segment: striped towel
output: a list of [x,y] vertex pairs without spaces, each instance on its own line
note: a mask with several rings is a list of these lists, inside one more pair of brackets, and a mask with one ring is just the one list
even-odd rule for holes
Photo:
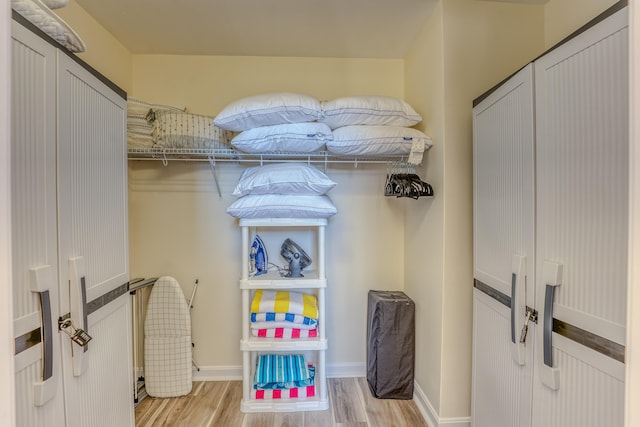
[[317,338],[317,329],[305,330],[297,328],[270,328],[268,329],[252,329],[252,335],[256,337],[265,338],[299,339],[310,338]]
[[256,313],[251,313],[251,322],[289,322],[295,324],[310,326],[317,326],[317,320],[305,316],[292,313],[285,313],[263,312],[258,312]]
[[312,365],[307,366],[303,355],[299,354],[285,355],[275,354],[259,355],[254,380],[254,389],[285,389],[306,386],[314,384],[315,369]]
[[298,329],[308,330],[317,328],[317,324],[312,326],[299,324],[294,324],[287,322],[279,322],[273,321],[275,322],[257,322],[251,323],[251,329],[264,329],[287,328],[292,328],[294,327]]
[[289,313],[301,315],[314,319],[318,319],[318,313],[317,300],[314,295],[297,292],[266,290],[257,290],[254,295],[251,306],[251,312],[254,313],[264,312]]
[[283,390],[251,390],[251,399],[262,400],[294,399],[302,399],[315,397],[315,386],[313,385],[303,387],[299,387]]

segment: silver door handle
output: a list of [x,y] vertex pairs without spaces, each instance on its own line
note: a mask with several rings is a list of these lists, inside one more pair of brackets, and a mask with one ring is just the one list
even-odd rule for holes
[[513,255],[512,260],[511,306],[511,347],[513,360],[519,365],[524,365],[526,360],[526,352],[525,343],[520,340],[520,332],[524,327],[526,320],[526,288],[525,284],[526,270],[526,257],[519,255]]
[[543,263],[543,274],[542,281],[545,285],[545,292],[537,292],[540,304],[543,308],[543,322],[542,327],[538,328],[538,337],[537,354],[538,365],[540,372],[540,378],[543,384],[554,390],[559,389],[559,377],[560,369],[553,366],[553,347],[552,343],[553,327],[553,309],[555,288],[562,284],[562,278],[563,266],[556,262],[545,260]]
[[[76,328],[85,333],[88,329],[88,319],[84,309],[86,304],[85,263],[83,257],[69,258],[70,305],[70,314],[71,318],[75,318],[78,326]],[[81,346],[72,346],[73,375],[77,377],[83,374],[87,368],[87,357],[85,354],[88,348],[86,343]]]
[[41,310],[42,338],[42,381],[34,383],[34,406],[41,406],[53,398],[56,392],[56,379],[54,376],[54,367],[53,330],[53,323],[50,291],[52,286],[57,286],[53,270],[49,265],[33,268],[29,270],[31,291],[38,294]]

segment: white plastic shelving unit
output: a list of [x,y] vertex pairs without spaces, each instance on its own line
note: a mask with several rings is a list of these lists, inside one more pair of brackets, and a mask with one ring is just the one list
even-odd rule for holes
[[[241,219],[240,224],[242,235],[242,272],[240,282],[240,287],[242,294],[242,335],[240,346],[243,356],[243,398],[241,404],[241,412],[275,412],[324,410],[329,408],[326,380],[325,354],[327,347],[325,320],[325,290],[327,283],[325,272],[325,234],[327,219],[269,218],[267,219]],[[318,333],[316,338],[302,339],[260,338],[251,336],[250,325],[250,309],[252,293],[259,289],[280,290],[297,290],[314,294],[318,301]],[[290,278],[282,277],[275,271],[263,275],[250,277],[248,255],[253,231],[280,228],[283,232],[292,227],[316,234],[316,251],[315,269],[305,270],[303,278]],[[291,399],[258,400],[250,398],[257,355],[267,353],[303,353],[315,366],[315,396]]]

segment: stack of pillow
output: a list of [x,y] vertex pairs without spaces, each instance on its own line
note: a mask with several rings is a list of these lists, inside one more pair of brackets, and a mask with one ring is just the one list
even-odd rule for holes
[[228,143],[232,137],[232,133],[214,126],[214,118],[209,116],[190,113],[185,112],[187,108],[162,104],[152,103],[129,97],[127,111],[128,146],[132,148],[161,148],[194,149],[228,148]]
[[238,218],[327,218],[337,213],[337,209],[326,193],[337,184],[316,167],[304,163],[292,162],[290,163],[276,163],[247,168],[242,174],[232,194],[238,197],[225,211],[232,216]]
[[163,111],[184,112],[186,107],[180,107],[168,105],[150,103],[136,98],[129,97],[127,101],[127,124],[128,146],[131,148],[151,148],[154,144],[153,132],[154,128],[153,123],[149,120],[152,118],[151,114],[154,110],[158,112]]
[[431,139],[421,131],[410,127],[420,122],[422,118],[408,103],[401,99],[384,96],[355,96],[339,98],[321,103],[322,115],[320,122],[327,124],[332,130],[333,134],[332,140],[327,142],[327,150],[335,154],[353,156],[403,156],[414,155],[409,159],[413,163],[421,163],[423,152],[431,146]]
[[283,92],[285,93],[267,93],[240,99],[226,106],[215,119],[214,123],[220,128],[239,133],[232,139],[231,144],[240,151],[251,153],[293,152],[306,153],[325,149],[337,155],[370,157],[391,156],[410,156],[411,163],[420,163],[423,152],[431,146],[431,139],[422,132],[412,127],[423,119],[405,100],[386,96],[358,96],[344,97],[322,102],[311,96],[304,94]]
[[310,95],[285,92],[283,93],[269,93],[243,98],[229,104],[217,115],[214,121],[215,125],[229,131],[239,132],[230,142],[238,150],[249,153],[288,152],[307,153],[324,149],[326,141],[330,140],[332,132],[328,125],[318,122],[322,115],[320,101]]

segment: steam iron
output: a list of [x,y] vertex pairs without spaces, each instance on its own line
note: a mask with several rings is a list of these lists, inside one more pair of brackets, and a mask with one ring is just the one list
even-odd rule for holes
[[261,275],[267,273],[268,265],[268,258],[267,254],[266,247],[260,237],[256,235],[251,246],[249,256],[250,260],[249,273],[255,275]]
[[288,237],[282,244],[280,254],[289,264],[288,272],[284,274],[284,277],[304,277],[301,271],[306,267],[311,264],[312,260],[300,246]]

